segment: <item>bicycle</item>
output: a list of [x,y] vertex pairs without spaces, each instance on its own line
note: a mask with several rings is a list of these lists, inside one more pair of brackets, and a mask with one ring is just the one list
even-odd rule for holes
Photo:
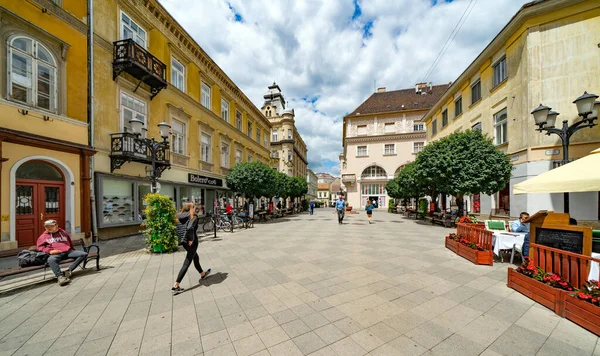
[[210,217],[210,221],[209,219],[203,226],[203,231],[207,232],[208,231],[212,231],[216,225],[217,230],[230,231],[231,231],[231,223],[228,218],[229,217],[225,214],[221,214],[223,215],[218,216],[216,220],[216,222],[214,217]]

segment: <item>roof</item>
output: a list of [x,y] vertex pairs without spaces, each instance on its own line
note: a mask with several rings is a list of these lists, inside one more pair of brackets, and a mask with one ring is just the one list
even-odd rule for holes
[[328,190],[330,189],[330,185],[327,183],[318,183],[317,187],[319,191],[320,190]]
[[341,182],[340,178],[336,178],[331,184],[331,190],[335,192],[337,192],[341,190]]
[[316,173],[317,177],[322,178],[330,178],[334,179],[334,178],[331,174],[327,173]]
[[362,115],[378,113],[395,112],[406,110],[429,110],[439,100],[442,95],[448,88],[451,84],[445,84],[441,85],[435,85],[424,95],[418,94],[414,88],[374,93],[351,113],[346,116]]

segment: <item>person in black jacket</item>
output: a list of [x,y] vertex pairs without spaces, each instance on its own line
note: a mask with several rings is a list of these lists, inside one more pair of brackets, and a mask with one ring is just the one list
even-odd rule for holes
[[[172,289],[171,289],[174,294],[179,294],[185,290],[179,286],[184,277],[190,265],[193,261],[195,267],[201,275],[201,281],[209,275],[211,270],[203,271],[199,259],[197,252],[198,244],[197,229],[199,220],[197,215],[195,217],[195,208],[193,203],[185,203],[177,217],[178,218],[177,229],[180,230],[184,229],[184,238],[181,239],[181,243],[187,253],[183,264],[178,275],[175,283]],[[187,224],[189,220],[192,224]]]

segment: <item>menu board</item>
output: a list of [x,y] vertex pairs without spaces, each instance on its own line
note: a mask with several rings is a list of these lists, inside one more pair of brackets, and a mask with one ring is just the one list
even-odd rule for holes
[[559,249],[570,252],[581,254],[583,253],[583,249],[584,235],[583,231],[574,231],[554,229],[540,227],[536,229],[536,234],[535,243],[553,248]]

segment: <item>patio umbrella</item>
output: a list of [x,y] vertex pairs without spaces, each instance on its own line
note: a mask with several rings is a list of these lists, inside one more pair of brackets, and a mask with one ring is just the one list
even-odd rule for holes
[[600,191],[600,148],[593,151],[588,155],[584,157],[562,166],[544,173],[518,184],[514,185],[513,190],[514,194],[536,193],[555,193]]

